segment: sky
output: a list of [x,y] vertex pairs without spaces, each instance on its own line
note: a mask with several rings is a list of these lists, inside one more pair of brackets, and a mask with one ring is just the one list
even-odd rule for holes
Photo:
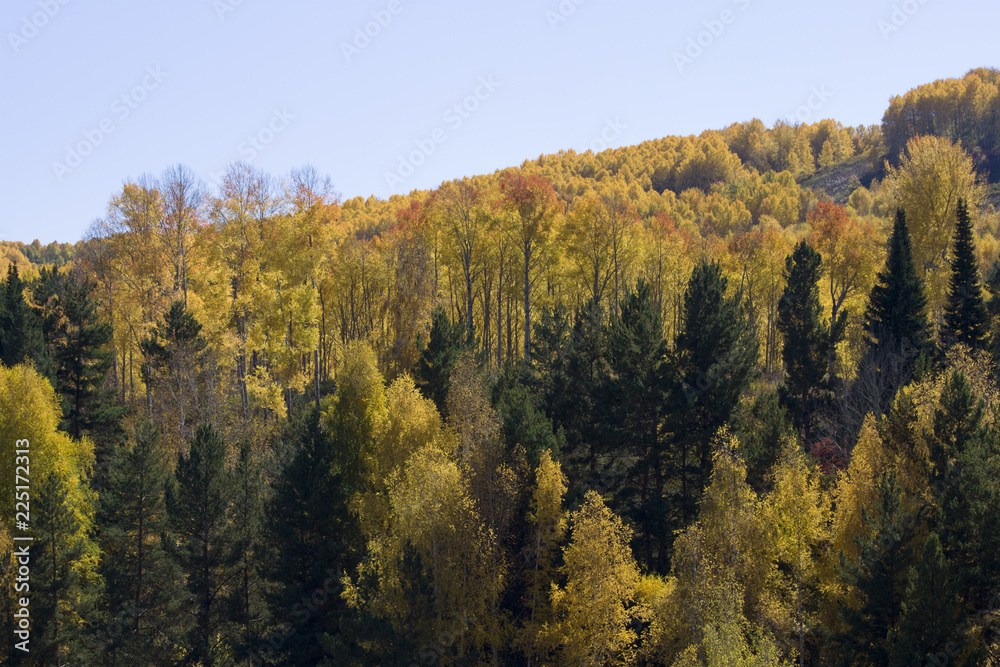
[[891,97],[937,79],[961,76],[974,67],[998,67],[996,38],[1000,7],[995,1],[938,0],[806,2],[767,0],[711,0],[704,2],[581,0],[505,0],[501,2],[442,0],[365,0],[350,2],[247,0],[4,0],[0,15],[0,71],[6,95],[0,127],[0,240],[76,242],[127,181],[182,162],[214,189],[228,164],[244,160],[278,177],[307,164],[330,178],[343,199],[408,193],[467,175],[488,173],[561,150],[602,150],[672,135],[688,135],[746,120],[812,122],[829,117],[849,126],[878,124]]

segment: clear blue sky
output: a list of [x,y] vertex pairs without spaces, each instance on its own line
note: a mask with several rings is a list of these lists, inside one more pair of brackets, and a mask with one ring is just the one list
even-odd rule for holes
[[[511,0],[496,2],[441,0],[370,0],[347,2],[248,0],[179,0],[165,1],[5,0],[0,15],[0,67],[7,101],[3,104],[0,239],[77,241],[126,180],[184,162],[209,183],[231,162],[245,158],[277,176],[308,162],[330,177],[343,197],[404,193],[465,175],[486,173],[562,149],[600,147],[602,132],[612,148],[663,136],[692,134],[757,117],[769,125],[812,101],[808,122],[829,116],[849,125],[878,123],[891,96],[935,79],[960,76],[974,67],[997,65],[998,4],[939,0],[806,2],[766,0],[716,0],[700,3],[593,0]],[[689,62],[679,62],[691,40],[704,45]]]

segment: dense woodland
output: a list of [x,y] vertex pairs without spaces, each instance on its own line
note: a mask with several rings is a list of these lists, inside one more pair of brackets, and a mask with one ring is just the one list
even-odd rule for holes
[[[13,471],[15,439],[31,441],[31,653],[7,645],[0,663],[14,665],[1000,665],[1000,530],[1000,213],[1000,71],[983,68],[894,97],[880,125],[850,128],[828,119],[811,125],[740,123],[695,137],[669,137],[596,154],[564,152],[406,196],[341,200],[328,179],[307,166],[277,179],[244,162],[231,165],[216,192],[183,165],[127,181],[79,244],[0,244],[0,461]],[[0,578],[14,584],[12,524],[0,526]],[[13,595],[0,608],[4,637],[14,637]],[[0,486],[4,517],[14,517],[13,485]]]

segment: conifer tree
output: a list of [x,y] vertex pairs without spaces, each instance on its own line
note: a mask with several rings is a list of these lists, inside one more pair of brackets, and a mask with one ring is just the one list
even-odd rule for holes
[[[665,510],[663,499],[665,476],[663,454],[659,434],[659,423],[662,415],[661,390],[662,359],[665,351],[660,310],[653,299],[650,284],[640,279],[634,291],[627,292],[622,298],[618,315],[613,315],[608,337],[610,366],[613,374],[610,382],[611,436],[617,451],[613,452],[616,458],[630,457],[635,463],[614,490],[617,494],[614,510],[621,515],[631,515],[643,528],[646,538],[641,543],[640,557],[646,562],[652,564],[654,557],[652,542],[654,535],[659,535]],[[668,566],[665,543],[661,538],[658,542],[655,560],[664,571]]]
[[862,511],[867,531],[854,537],[859,550],[858,561],[850,561],[841,550],[839,564],[836,568],[842,582],[854,588],[859,598],[859,606],[845,605],[841,612],[841,619],[847,629],[836,638],[840,658],[847,664],[885,665],[893,653],[895,644],[894,634],[906,588],[907,576],[912,556],[913,522],[907,520],[901,505],[902,491],[897,480],[896,471],[892,470],[882,476],[876,487],[876,505],[870,513],[866,507]]
[[958,199],[957,219],[952,245],[951,273],[941,335],[941,346],[945,350],[956,344],[962,344],[974,350],[981,349],[985,345],[988,328],[988,315],[983,296],[971,220],[966,200]]
[[785,270],[786,287],[778,305],[778,327],[784,338],[782,352],[786,375],[785,384],[786,402],[790,403],[800,431],[808,439],[811,434],[818,395],[824,383],[830,351],[845,326],[847,311],[842,311],[832,328],[822,320],[819,298],[819,282],[822,272],[822,256],[805,241],[801,241],[786,259]]
[[743,392],[752,380],[758,355],[757,338],[744,312],[741,295],[726,296],[727,282],[718,263],[704,261],[695,267],[685,292],[681,325],[669,363],[666,385],[668,411],[665,427],[670,432],[673,476],[677,486],[673,505],[677,512],[675,529],[685,526],[696,515],[697,501],[711,476],[712,442],[717,431],[730,420]]
[[16,264],[12,263],[8,267],[6,279],[1,283],[3,289],[0,295],[0,362],[9,367],[27,360],[35,364],[44,373],[44,363],[39,364],[45,352],[40,323],[35,313],[24,298],[24,283],[20,278]]
[[85,434],[96,439],[100,458],[101,450],[120,435],[118,423],[126,410],[115,403],[115,392],[113,388],[104,388],[104,382],[112,362],[110,352],[106,349],[113,339],[110,324],[99,322],[96,306],[92,297],[93,283],[66,275],[61,282],[61,305],[63,320],[60,335],[62,343],[55,351],[56,386],[63,398],[64,416],[62,427],[76,439]]
[[193,621],[184,642],[186,662],[208,666],[219,664],[223,654],[218,638],[228,626],[223,600],[232,576],[236,559],[234,537],[230,511],[236,491],[232,473],[225,465],[226,449],[223,440],[209,424],[198,427],[187,456],[180,455],[176,466],[175,479],[167,488],[166,501],[172,532],[168,539],[169,551],[185,576],[191,600],[190,615]]
[[180,659],[174,648],[184,626],[182,611],[186,596],[179,570],[164,548],[160,538],[169,529],[165,495],[170,470],[157,430],[149,421],[143,421],[136,428],[133,446],[123,443],[117,447],[110,462],[105,488],[101,490],[99,520],[103,553],[102,572],[106,583],[105,602],[109,625],[102,637],[108,665],[152,664],[166,657]]
[[[267,530],[274,554],[271,572],[275,585],[268,595],[271,616],[278,629],[271,634],[279,634],[282,623],[294,623],[295,633],[279,642],[266,641],[258,652],[262,659],[285,665],[317,664],[325,653],[319,639],[325,635],[331,644],[341,646],[351,642],[341,637],[341,627],[348,615],[339,595],[341,575],[354,569],[359,561],[360,534],[356,515],[347,509],[351,490],[329,431],[323,429],[317,411],[298,413],[286,427],[283,438],[293,449],[292,459],[275,482],[274,494],[267,513]],[[312,600],[315,595],[324,603],[319,608]]]
[[456,361],[466,343],[466,327],[460,322],[452,323],[443,307],[437,307],[432,314],[432,325],[427,346],[422,350],[414,368],[414,376],[417,387],[425,397],[433,400],[442,416],[447,416],[446,400],[450,386],[450,375]]
[[33,493],[33,527],[36,538],[31,548],[31,583],[34,630],[32,634],[32,654],[39,656],[39,664],[63,664],[68,660],[85,659],[94,649],[84,633],[93,618],[99,582],[80,562],[86,557],[91,556],[78,519],[69,501],[66,476],[51,470],[41,479]]
[[885,266],[877,275],[876,284],[871,291],[865,322],[876,359],[884,364],[884,359],[902,354],[917,354],[930,344],[930,332],[925,311],[927,302],[923,282],[918,275],[913,260],[912,245],[907,226],[905,211],[898,209],[893,230],[888,242],[888,253]]
[[904,667],[916,664],[923,664],[930,659],[932,654],[942,651],[950,641],[956,628],[957,610],[954,590],[951,585],[948,562],[942,550],[938,534],[931,532],[926,539],[920,560],[909,572],[906,596],[901,605],[902,612],[895,647],[889,663],[890,667]]

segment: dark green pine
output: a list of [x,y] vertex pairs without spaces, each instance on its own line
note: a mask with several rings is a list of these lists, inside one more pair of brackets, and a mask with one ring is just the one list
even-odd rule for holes
[[985,346],[988,324],[988,316],[982,291],[971,220],[966,201],[961,198],[958,203],[957,219],[952,247],[951,274],[941,334],[942,349],[948,349],[958,343],[975,350],[981,349]]
[[865,322],[877,358],[882,359],[905,353],[918,353],[926,348],[930,342],[930,331],[925,311],[926,301],[923,281],[917,274],[912,255],[912,245],[906,222],[905,211],[898,209],[893,230],[888,243],[888,253],[885,266],[877,275],[876,283],[871,292]]
[[414,368],[414,378],[417,387],[425,397],[433,401],[442,417],[447,415],[446,399],[450,386],[451,372],[459,355],[465,348],[467,334],[466,327],[460,322],[452,323],[444,309],[438,306],[432,314],[432,325],[427,346],[422,350]]
[[783,336],[784,342],[782,353],[786,376],[785,384],[798,426],[804,434],[810,433],[817,394],[824,383],[832,340],[829,326],[822,320],[819,296],[819,283],[822,273],[822,259],[819,253],[806,242],[801,240],[796,246],[792,254],[786,257],[785,277],[787,285],[778,304],[777,325]]

